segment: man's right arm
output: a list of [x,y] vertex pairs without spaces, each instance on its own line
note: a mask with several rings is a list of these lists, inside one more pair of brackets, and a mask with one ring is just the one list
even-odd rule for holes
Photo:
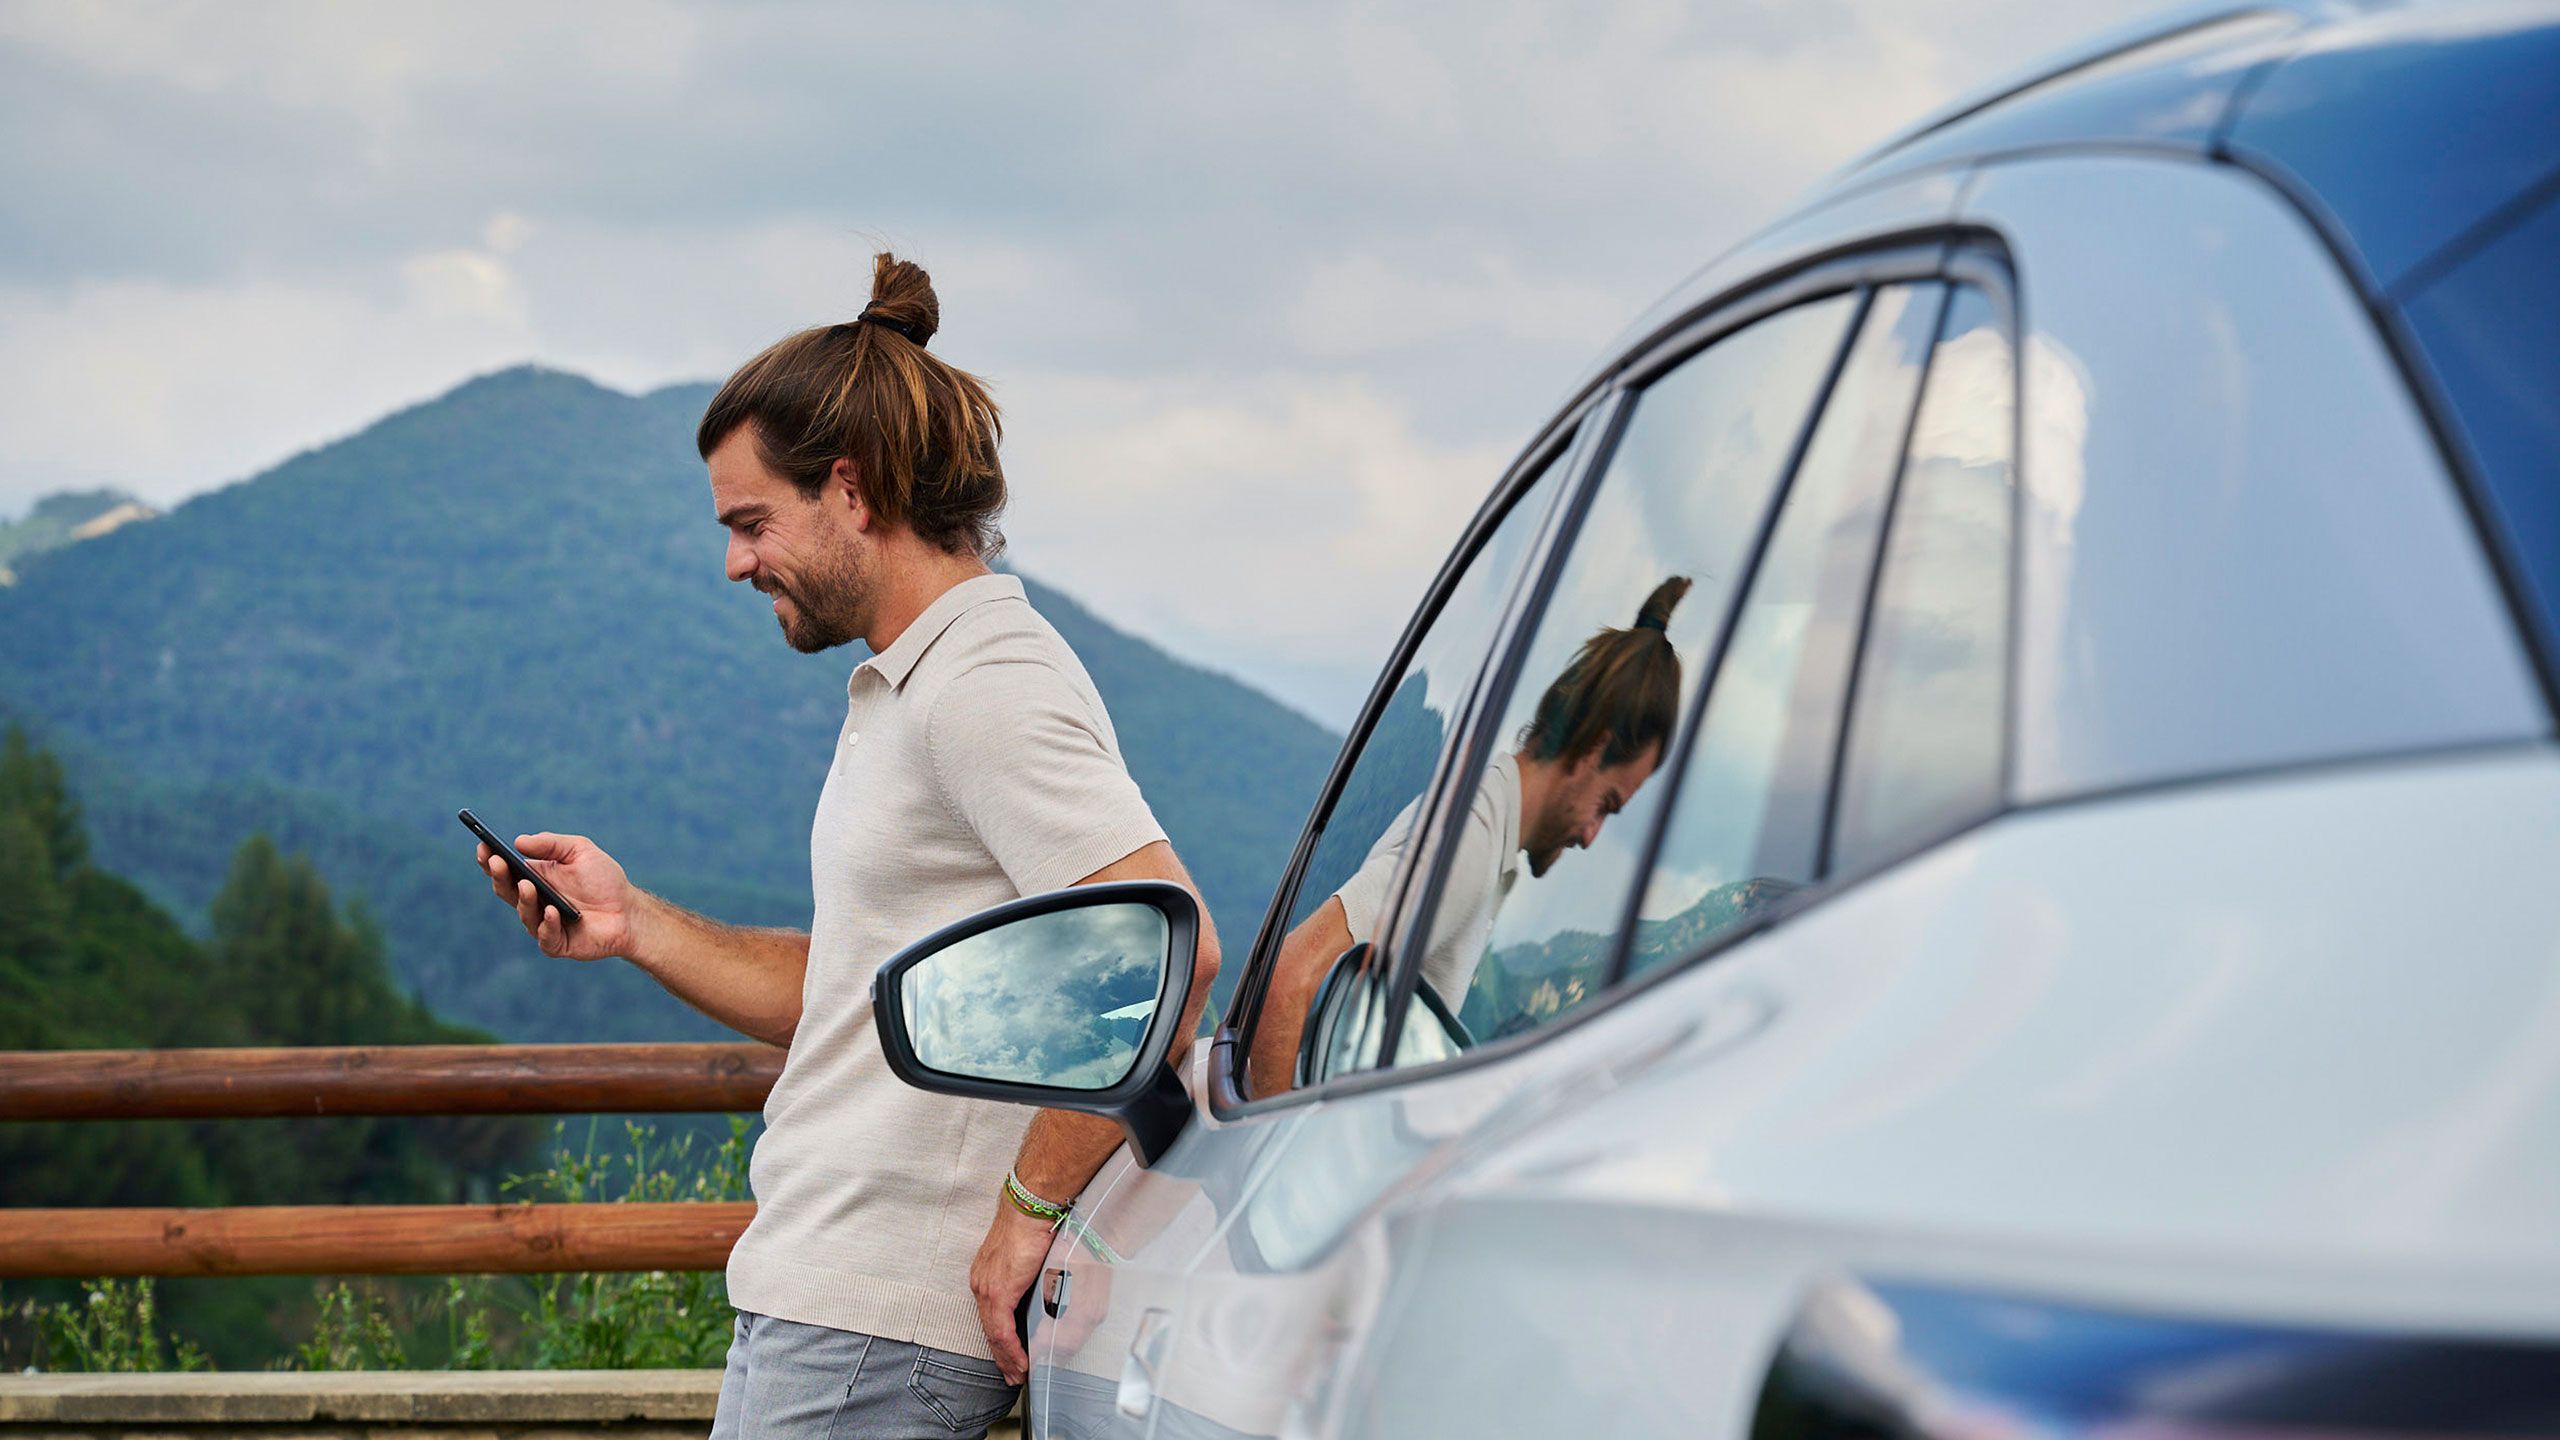
[[1275,962],[1248,1059],[1248,1093],[1254,1098],[1269,1097],[1292,1088],[1295,1064],[1309,1010],[1331,964],[1354,943],[1341,899],[1332,896],[1285,938]]
[[583,960],[623,957],[701,1013],[750,1037],[783,1047],[789,1045],[799,1020],[810,937],[801,931],[727,925],[678,906],[630,884],[621,866],[586,837],[545,833],[517,837],[515,847],[583,916],[575,926],[565,926],[557,909],[543,904],[531,883],[513,878],[505,860],[482,844],[478,859],[498,898],[512,904],[528,933],[547,955]]

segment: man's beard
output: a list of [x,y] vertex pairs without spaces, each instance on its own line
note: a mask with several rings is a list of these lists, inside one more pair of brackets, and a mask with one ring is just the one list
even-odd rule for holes
[[868,587],[856,549],[849,544],[828,553],[792,583],[758,584],[760,593],[779,593],[792,607],[791,615],[776,614],[787,642],[800,653],[817,653],[861,638],[862,614]]
[[1564,847],[1560,845],[1549,845],[1541,848],[1530,848],[1526,850],[1528,867],[1532,878],[1542,877],[1562,855]]

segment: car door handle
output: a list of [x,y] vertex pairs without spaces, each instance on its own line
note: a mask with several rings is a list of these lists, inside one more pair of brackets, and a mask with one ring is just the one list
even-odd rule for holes
[[1171,1330],[1169,1312],[1159,1308],[1149,1308],[1140,1315],[1120,1379],[1116,1397],[1116,1407],[1125,1417],[1145,1418],[1151,1411],[1157,1397],[1162,1359]]
[[1039,1290],[1043,1310],[1049,1318],[1056,1319],[1069,1302],[1072,1285],[1072,1273],[1064,1267],[1051,1267],[1044,1272]]

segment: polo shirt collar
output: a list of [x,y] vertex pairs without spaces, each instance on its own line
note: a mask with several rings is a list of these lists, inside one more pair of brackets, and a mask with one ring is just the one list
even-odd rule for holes
[[924,654],[959,616],[978,605],[996,600],[1025,598],[1021,580],[1010,574],[992,573],[967,579],[944,591],[886,648],[857,666],[848,682],[848,692],[865,669],[876,674],[893,690],[901,687]]

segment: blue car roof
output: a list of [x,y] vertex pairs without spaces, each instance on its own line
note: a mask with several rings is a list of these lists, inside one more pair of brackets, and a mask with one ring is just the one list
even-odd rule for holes
[[2033,153],[2140,150],[2238,164],[2280,188],[2320,228],[2380,319],[2422,353],[2433,380],[2420,383],[2457,432],[2467,483],[2523,629],[2541,652],[2546,687],[2560,706],[2560,312],[2560,0],[2458,0],[2387,6],[2304,2],[2183,9],[2106,38],[1962,101],[1846,168],[1813,203],[1899,175]]
[[2115,33],[1960,101],[1834,176],[1835,188],[1860,186],[1887,175],[2004,155],[2096,146],[2174,151],[2235,159],[2274,178],[2325,221],[2376,295],[2412,288],[2480,226],[2494,224],[2560,174],[2560,0],[2450,0],[2446,3],[2371,7],[2306,3],[2187,7]]

